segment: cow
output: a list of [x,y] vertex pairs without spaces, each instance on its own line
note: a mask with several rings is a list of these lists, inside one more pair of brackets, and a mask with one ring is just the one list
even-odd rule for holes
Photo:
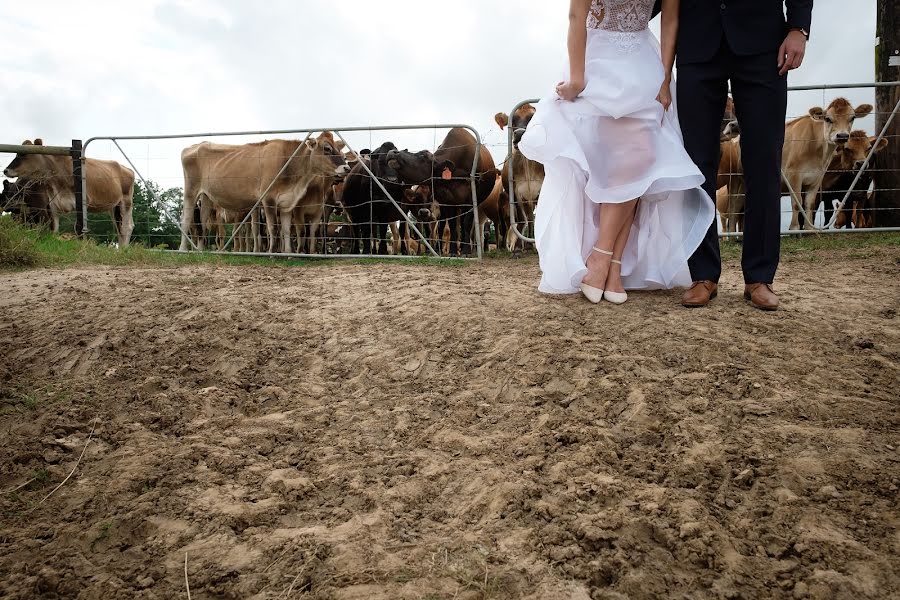
[[392,150],[389,154],[389,166],[397,171],[405,185],[430,185],[441,212],[438,230],[443,231],[442,223],[450,226],[450,255],[454,256],[461,251],[456,245],[460,242],[462,254],[470,254],[474,248],[471,238],[474,219],[471,178],[471,170],[474,162],[476,185],[476,207],[485,201],[493,190],[497,172],[490,152],[482,144],[477,158],[475,152],[477,143],[475,137],[464,128],[453,128],[448,133],[443,142],[434,153],[424,150],[414,153],[407,151]]
[[720,129],[720,142],[723,143],[732,139],[740,133],[738,122],[735,111],[732,97],[728,94]]
[[389,164],[388,154],[397,148],[392,142],[385,142],[373,152],[366,150],[359,152],[362,156],[344,180],[341,196],[341,203],[353,225],[354,237],[350,253],[359,254],[361,239],[363,254],[371,254],[373,240],[377,240],[377,254],[387,254],[387,245],[386,236],[389,223],[395,222],[403,217],[382,189],[373,180],[366,169],[366,166],[381,183],[392,199],[402,207],[406,197],[404,190],[409,187],[401,182],[399,174]]
[[743,231],[743,215],[745,200],[745,192],[741,156],[740,135],[721,143],[720,161],[716,184],[717,191],[716,204],[722,220],[723,231],[730,232]]
[[874,180],[873,173],[877,173],[877,154],[888,145],[888,139],[883,139],[875,146],[877,138],[868,136],[864,131],[857,130],[851,132],[848,142],[837,149],[823,180],[822,189],[826,224],[831,221],[835,202],[839,203],[843,200],[873,147],[875,151],[866,171],[862,173],[847,201],[835,221],[835,228],[841,228],[852,224],[856,227],[872,227],[874,220],[871,211],[875,190],[870,190]]
[[[84,160],[84,176],[87,194],[86,201],[89,212],[109,212],[117,233],[117,241],[120,246],[128,246],[134,225],[132,214],[133,206],[134,172],[114,161],[88,158]],[[52,232],[59,232],[59,215],[75,211],[75,186],[73,176],[73,159],[69,156],[34,154],[18,154],[3,172],[7,178],[21,178],[28,182],[35,182],[46,190],[49,197],[49,209]],[[37,139],[33,141],[25,140],[22,145],[43,146],[43,140]]]
[[47,189],[36,181],[19,178],[16,182],[4,180],[2,193],[0,193],[0,212],[9,212],[15,215],[21,222],[34,225],[50,223],[49,196]]
[[[483,231],[489,220],[494,226],[496,249],[501,249],[506,242],[509,225],[509,197],[504,189],[502,176],[498,171],[493,190],[486,200],[479,205],[479,223]],[[484,250],[489,250],[489,247],[486,234],[484,238]]]
[[354,237],[352,225],[344,222],[329,222],[325,228],[325,238],[326,242],[331,239],[334,243],[334,247],[333,254],[339,254],[349,252]]
[[[268,240],[268,252],[275,252],[276,226],[280,226],[281,251],[288,254],[291,250],[291,234],[293,210],[313,184],[346,174],[349,169],[342,151],[342,144],[335,141],[331,132],[324,132],[317,137],[304,140],[269,140],[241,145],[231,145],[203,142],[186,148],[181,155],[185,184],[182,231],[191,231],[196,202],[210,202],[219,209],[246,213],[259,201],[264,207]],[[187,236],[182,234],[181,250],[187,250],[188,243]]]
[[854,108],[846,98],[836,98],[826,108],[816,107],[809,109],[808,114],[786,124],[782,166],[782,180],[786,183],[792,198],[792,217],[790,229],[800,229],[800,206],[803,210],[804,228],[813,229],[814,214],[818,201],[818,195],[827,169],[837,148],[848,142],[854,121],[870,114],[874,108],[869,104],[862,104]]
[[[526,104],[517,109],[511,118],[505,113],[497,113],[494,120],[503,131],[509,125],[513,131],[513,148],[511,154],[501,167],[503,189],[510,193],[510,165],[513,171],[514,195],[516,201],[515,220],[515,229],[524,234],[534,219],[534,213],[544,181],[545,174],[543,165],[522,155],[518,148],[519,142],[536,111],[534,105]],[[516,236],[509,223],[507,247],[517,255],[524,247],[522,240]]]

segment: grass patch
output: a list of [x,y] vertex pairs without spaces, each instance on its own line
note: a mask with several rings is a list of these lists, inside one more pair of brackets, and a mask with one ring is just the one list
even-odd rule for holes
[[208,252],[175,253],[148,248],[136,243],[120,249],[90,240],[80,240],[69,234],[60,236],[53,234],[47,230],[25,227],[8,216],[0,218],[0,269],[18,270],[37,267],[126,266],[157,267],[175,267],[195,265],[224,266],[261,266],[289,268],[339,264],[403,264],[457,267],[466,265],[469,261],[458,259],[435,259],[427,257],[415,257],[401,260],[385,258],[331,259],[305,259],[212,254]]
[[[783,236],[781,242],[781,257],[785,260],[802,260],[815,262],[820,259],[812,253],[827,251],[849,251],[848,258],[869,258],[875,255],[875,249],[883,247],[891,247],[900,248],[900,232],[861,234],[852,233],[842,234],[810,234],[802,236]],[[730,239],[720,241],[723,260],[740,260],[743,244]]]
[[35,232],[16,223],[10,218],[0,218],[0,267],[17,268],[24,268],[36,266],[40,261],[40,252],[37,246]]
[[[466,266],[471,262],[463,259],[436,259],[425,256],[400,259],[382,258],[301,259],[231,255],[219,255],[206,252],[174,253],[147,248],[138,243],[119,249],[89,240],[79,240],[70,235],[56,236],[47,230],[26,227],[8,217],[0,217],[0,269],[18,270],[37,267],[128,266],[153,267],[175,267],[195,265],[220,266],[259,266],[289,268],[344,264],[354,265],[393,264],[457,268]],[[900,247],[900,233],[851,234],[814,234],[803,236],[786,236],[782,238],[782,258],[786,260],[815,260],[814,253],[822,251],[850,251],[847,258],[858,259],[870,258],[879,247]],[[742,245],[731,238],[720,242],[723,260],[740,260]],[[510,259],[511,254],[504,250],[493,250],[485,254],[486,259],[499,260]],[[524,254],[533,257],[533,250]]]

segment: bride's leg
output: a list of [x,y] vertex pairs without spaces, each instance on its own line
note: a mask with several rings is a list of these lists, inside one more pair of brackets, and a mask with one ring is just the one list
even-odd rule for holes
[[[612,259],[617,261],[621,261],[630,233],[636,210],[638,200],[633,200],[620,205],[625,213],[625,218],[621,225],[616,238]],[[625,292],[621,278],[621,264],[613,263],[610,267],[604,289],[614,292]]]
[[[622,229],[623,223],[627,220],[633,219],[635,200],[624,203],[607,203],[599,204],[595,210],[599,210],[599,233],[597,241],[594,246],[599,249],[614,252]],[[610,270],[612,256],[592,251],[586,263],[589,272],[583,279],[583,283],[599,289],[604,289]]]

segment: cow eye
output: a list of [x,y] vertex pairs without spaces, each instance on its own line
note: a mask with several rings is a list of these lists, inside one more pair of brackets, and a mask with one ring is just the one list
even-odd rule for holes
[[826,123],[832,124],[833,122],[832,118],[828,117],[825,118]]

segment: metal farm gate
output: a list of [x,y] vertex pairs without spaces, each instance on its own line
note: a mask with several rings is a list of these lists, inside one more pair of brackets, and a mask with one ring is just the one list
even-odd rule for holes
[[[391,131],[432,131],[436,140],[438,130],[465,129],[475,137],[474,159],[466,177],[454,176],[453,179],[465,179],[471,183],[472,208],[465,208],[464,214],[472,211],[475,253],[479,260],[483,257],[484,231],[479,217],[476,184],[479,153],[483,144],[481,134],[472,126],[461,124],[433,124],[360,127],[305,128],[274,130],[194,133],[139,136],[125,135],[93,136],[84,143],[83,150],[85,158],[90,145],[103,141],[110,142],[127,163],[143,186],[143,191],[168,221],[169,226],[177,226],[177,232],[187,240],[192,250],[198,250],[194,232],[184,230],[178,213],[181,207],[174,206],[170,198],[164,198],[158,185],[149,177],[145,177],[138,165],[145,161],[149,165],[164,158],[152,156],[148,146],[147,156],[137,157],[130,155],[122,146],[122,142],[132,142],[208,138],[228,138],[252,136],[276,136],[292,134],[306,134],[292,155],[286,156],[283,166],[241,220],[232,224],[230,234],[222,246],[211,253],[225,253],[229,248],[234,249],[236,240],[240,240],[251,216],[260,209],[263,200],[303,147],[303,143],[319,132],[330,132],[342,142],[349,155],[360,156],[347,140],[346,134]],[[401,205],[404,199],[393,197],[383,182],[372,170],[365,160],[358,160],[372,187],[376,187],[402,216],[417,244],[435,258],[444,258],[433,246],[429,232],[424,230],[422,222],[415,219]],[[376,254],[372,252],[360,254],[330,252],[327,235],[329,222],[323,224],[323,237],[322,252],[254,252],[243,249],[228,254],[293,258],[362,258],[371,257],[394,258],[409,258],[409,256]],[[84,223],[83,233],[89,232],[87,203],[81,203],[79,220]],[[170,154],[164,159],[171,162],[177,158]],[[376,223],[372,225],[390,225],[394,234],[393,223]],[[82,179],[81,185],[86,195],[86,184]],[[326,206],[322,209],[335,209],[334,205]],[[460,247],[465,237],[461,235]],[[154,246],[150,238],[148,246]],[[168,191],[178,191],[173,187]],[[458,220],[463,223],[461,215]]]

